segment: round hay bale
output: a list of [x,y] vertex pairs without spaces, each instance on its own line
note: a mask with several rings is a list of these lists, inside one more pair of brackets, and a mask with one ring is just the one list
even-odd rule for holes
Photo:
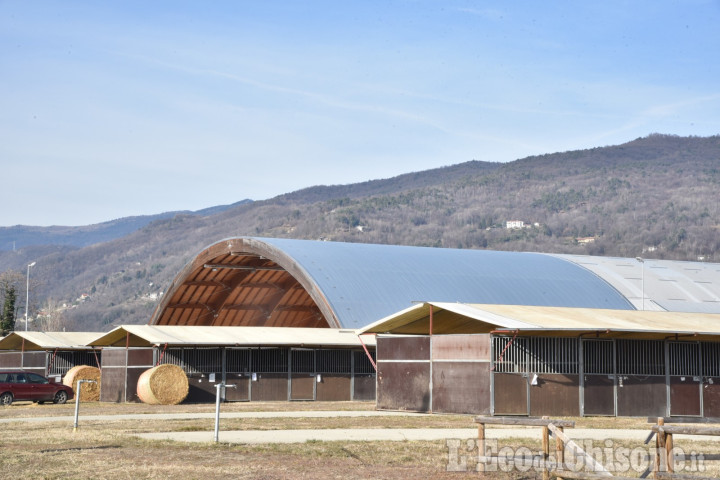
[[[99,401],[100,397],[101,379],[101,373],[99,368],[85,365],[79,365],[72,368],[68,371],[63,379],[63,384],[72,388],[74,392],[76,400],[85,402],[90,401]],[[78,380],[92,380],[96,383],[81,383],[81,391],[78,395],[77,388],[77,384]]]
[[152,368],[142,373],[138,380],[137,389],[137,394],[141,401],[147,404],[156,405],[173,405],[181,403],[187,396],[189,392],[189,385],[187,377],[183,369],[178,366],[170,364],[163,364]]

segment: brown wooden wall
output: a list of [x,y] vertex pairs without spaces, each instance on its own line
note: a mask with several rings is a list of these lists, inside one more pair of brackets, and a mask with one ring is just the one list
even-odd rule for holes
[[703,406],[704,416],[707,417],[720,418],[720,377],[707,377],[703,386]]
[[376,400],[376,376],[372,374],[356,374],[353,383],[353,400],[358,401]]
[[445,362],[433,362],[433,380],[432,411],[440,413],[457,413],[480,414],[486,415],[490,413],[490,362],[459,362],[447,361]]
[[618,379],[617,396],[617,416],[665,416],[667,404],[666,383],[665,376],[632,376],[622,376],[622,380]]
[[227,388],[225,392],[225,397],[226,401],[250,401],[250,383],[251,376],[247,373],[226,373],[226,381],[227,385],[235,385],[235,388]]
[[430,362],[388,362],[378,361],[377,384],[377,408],[381,409],[426,412],[430,409]]
[[291,381],[290,400],[314,400],[315,375],[298,373],[291,375]]
[[132,347],[128,349],[120,347],[105,347],[103,351],[101,362],[101,383],[100,400],[104,402],[140,402],[137,393],[137,383],[140,376],[143,372],[153,367],[153,347]]
[[530,416],[577,416],[580,414],[579,407],[579,375],[548,374],[538,375],[537,385],[530,385]]
[[615,416],[615,375],[609,375],[593,374],[584,376],[584,415],[589,416]]
[[674,416],[697,416],[701,415],[701,377],[688,375],[689,376],[670,376],[670,414]]
[[467,360],[490,361],[490,335],[434,335],[432,342],[433,354],[432,356],[433,360]]
[[270,373],[258,373],[256,379],[251,385],[251,401],[284,401],[288,400],[288,375],[285,373],[278,374]]
[[321,401],[347,401],[351,400],[351,376],[346,374],[322,374],[321,381],[316,383],[316,400]]
[[494,415],[528,415],[528,385],[529,379],[521,374],[501,373],[494,373]]
[[488,335],[437,335],[433,336],[378,336],[377,341],[378,372],[377,377],[377,408],[382,409],[428,412],[488,414],[490,410],[490,344]]
[[20,368],[21,362],[21,352],[11,351],[7,351],[5,352],[0,352],[0,368],[9,369],[16,369]]
[[217,393],[216,385],[222,382],[222,372],[209,372],[215,374],[215,382],[210,382],[210,375],[207,373],[199,373],[187,374],[189,390],[185,402],[190,403],[210,403],[215,402]]
[[425,361],[430,359],[430,337],[426,336],[378,336],[378,345],[376,351],[377,361],[395,360],[404,361],[418,360]]
[[[701,416],[720,419],[720,378],[715,360],[720,354],[717,344],[703,346],[704,363],[700,368],[706,376],[676,374],[669,377],[669,385],[664,374],[654,373],[639,375],[601,374],[600,369],[581,378],[575,371],[583,371],[582,365],[563,364],[560,370],[572,373],[538,373],[537,385],[532,385],[533,372],[516,373],[495,372],[491,368],[491,337],[487,335],[436,335],[432,336],[378,335],[377,340],[378,374],[377,381],[377,407],[381,409],[486,414],[491,412],[496,415],[567,416],[587,415],[628,416]],[[627,363],[617,366],[618,358],[611,356],[594,360],[611,362],[610,366],[590,364],[610,372],[628,367]],[[638,368],[665,370],[655,359],[653,364],[639,364]],[[551,360],[541,368],[550,371],[555,367]],[[693,349],[683,346],[677,355]],[[675,369],[684,368],[683,363],[670,366]],[[519,363],[518,372],[529,366]]]
[[45,374],[47,365],[47,351],[27,351],[23,352],[15,351],[6,351],[4,352],[0,352],[0,368],[13,369],[22,369],[43,375]]

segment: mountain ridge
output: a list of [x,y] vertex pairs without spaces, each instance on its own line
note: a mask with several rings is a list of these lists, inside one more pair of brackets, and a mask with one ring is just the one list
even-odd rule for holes
[[[202,249],[224,238],[243,236],[279,237],[356,242],[614,256],[720,261],[720,137],[684,137],[654,134],[619,145],[540,155],[500,164],[472,161],[431,170],[343,186],[314,186],[265,200],[239,204],[207,216],[180,214],[156,220],[120,238],[83,247],[59,246],[38,246],[0,252],[0,272],[13,270],[24,280],[25,265],[33,261],[30,311],[62,312],[62,323],[69,329],[106,330],[120,324],[146,323],[160,298],[177,273]],[[523,228],[506,228],[509,220],[523,221]]]
[[[157,214],[124,217],[95,224],[80,226],[67,226],[55,225],[46,227],[25,225],[19,225],[4,227],[0,227],[0,250],[15,250],[26,246],[57,245],[76,247],[83,247],[115,239],[129,234],[155,221],[169,218],[179,215],[189,215],[206,216],[216,214],[238,205],[253,201],[245,199],[232,204],[215,206],[195,211],[186,210],[165,212]],[[11,244],[13,248],[8,248]]]

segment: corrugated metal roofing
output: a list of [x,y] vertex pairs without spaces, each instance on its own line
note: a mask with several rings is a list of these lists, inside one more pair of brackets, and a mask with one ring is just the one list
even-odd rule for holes
[[520,333],[565,334],[576,335],[583,332],[596,332],[603,336],[628,333],[658,334],[662,336],[685,335],[696,336],[720,336],[720,315],[700,313],[641,311],[508,305],[460,304],[437,302],[426,302],[397,313],[360,330],[366,333],[429,334],[429,309],[433,308],[433,333],[443,334],[460,333],[488,333],[494,330],[516,331]]
[[49,332],[27,331],[11,332],[9,335],[0,341],[0,350],[20,350],[23,346],[23,338],[25,341],[24,350],[48,350],[53,349],[76,350],[89,349],[88,344],[99,336],[100,332]]
[[[126,333],[131,334],[131,346],[163,345],[176,346],[318,346],[362,347],[355,330],[278,327],[221,327],[126,325],[116,328],[90,342],[91,346],[126,346]],[[374,345],[374,339],[370,337],[364,340],[365,344]]]
[[629,258],[583,256],[579,255],[553,255],[572,262],[591,271],[609,283],[630,301],[639,310],[675,311],[703,313],[720,313],[720,265],[713,263]]
[[623,309],[633,309],[632,304],[614,288],[590,271],[564,259],[545,254],[328,242],[286,239],[254,238],[226,239],[207,248],[179,274],[149,323],[157,325],[240,325],[358,328],[405,308],[414,301],[430,298],[461,302]]
[[508,304],[631,309],[630,303],[602,280],[573,265],[543,254],[476,250],[444,249],[437,248],[303,241],[283,239],[263,239],[284,251],[297,261],[327,296],[328,301],[340,318],[343,326],[357,328],[417,301],[428,297],[444,299],[448,301]]

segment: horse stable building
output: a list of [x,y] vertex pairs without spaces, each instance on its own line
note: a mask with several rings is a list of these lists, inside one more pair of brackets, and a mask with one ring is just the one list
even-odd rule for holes
[[488,415],[569,416],[659,416],[720,418],[720,314],[671,312],[423,302],[362,329],[364,335],[375,334],[377,343],[377,408],[382,409],[445,413],[468,413]]
[[101,351],[88,345],[93,340],[100,334],[96,332],[55,332],[15,331],[0,340],[0,369],[24,370],[50,377],[63,377],[73,366],[82,365],[99,366],[101,362]]
[[[631,309],[633,304],[589,271],[552,256],[535,254],[242,237],[223,240],[204,249],[179,272],[146,326],[122,326],[91,343],[103,349],[103,399],[110,401],[136,401],[133,385],[142,371],[158,363],[175,363],[183,367],[189,377],[191,389],[189,401],[204,401],[213,397],[215,382],[226,381],[239,387],[226,393],[226,400],[350,400],[375,399],[374,339],[348,334],[411,304],[413,300],[435,294],[463,300],[483,298],[487,301],[522,302],[545,305],[567,305]],[[549,286],[546,290],[522,295],[498,286],[508,283],[528,286],[541,281]],[[557,272],[552,285],[547,282],[547,271]]]
[[375,400],[375,372],[373,364],[374,339],[370,338],[363,345],[354,330],[280,327],[222,327],[126,325],[119,327],[93,340],[89,345],[102,349],[101,388],[100,400],[111,402],[138,402],[136,386],[141,373],[159,364],[173,364],[181,367],[188,377],[189,393],[186,401],[191,403],[212,402],[216,399],[216,384],[233,385],[222,393],[224,401],[287,401],[306,400],[330,401]]
[[[194,399],[207,399],[209,379],[242,385],[240,390],[227,393],[240,399],[320,399],[330,395],[329,383],[332,378],[344,398],[368,398],[376,392],[371,388],[375,347],[378,355],[377,399],[379,408],[449,411],[538,413],[541,403],[527,386],[528,405],[510,405],[501,396],[503,380],[521,390],[518,378],[545,381],[543,375],[566,375],[564,382],[577,382],[578,393],[603,380],[587,375],[614,375],[613,391],[626,388],[631,380],[618,377],[625,340],[644,341],[648,353],[656,352],[661,341],[665,371],[645,375],[639,366],[633,366],[635,379],[665,375],[672,362],[664,335],[678,334],[678,342],[688,342],[682,323],[675,332],[652,333],[642,325],[653,325],[652,313],[678,312],[703,316],[716,325],[713,314],[720,314],[720,265],[707,263],[589,256],[346,243],[275,238],[238,237],[221,240],[203,249],[181,269],[161,299],[146,326],[124,326],[86,342],[91,349],[101,349],[105,400],[136,401],[133,385],[142,369],[164,362],[181,364],[192,381]],[[559,326],[562,322],[543,325],[533,317],[506,317],[456,320],[473,326],[471,330],[439,331],[443,312],[434,312],[435,330],[410,331],[380,328],[376,348],[369,335],[361,335],[349,343],[347,331],[361,331],[429,299],[448,304],[568,309],[649,315],[635,322],[638,331],[632,337],[597,333],[613,328],[597,325],[589,313],[575,319],[575,330]],[[418,377],[408,372],[404,381],[413,382],[403,399],[386,396],[387,380],[403,370],[388,371],[389,360],[417,368]],[[452,378],[489,390],[468,406],[452,389],[437,390],[442,380]],[[535,358],[551,359],[556,353],[575,360],[563,360],[563,368],[546,366],[544,371],[524,360],[505,373],[505,361],[523,352]],[[602,373],[594,374],[581,357],[596,348],[603,354]],[[624,414],[623,399],[615,395],[611,414]],[[701,342],[711,342],[712,326],[693,330],[705,332]],[[532,338],[556,339],[556,351]],[[592,407],[578,399],[576,411],[590,414]],[[452,335],[475,335],[456,345],[452,344]],[[432,375],[416,365],[420,360],[433,366]],[[584,344],[592,336],[610,343]],[[666,395],[665,407],[678,404]],[[698,347],[702,359],[707,349],[704,343]],[[502,362],[490,360],[504,351]],[[405,336],[385,340],[385,334]],[[497,344],[509,336],[508,344]],[[599,410],[609,411],[605,402]]]

